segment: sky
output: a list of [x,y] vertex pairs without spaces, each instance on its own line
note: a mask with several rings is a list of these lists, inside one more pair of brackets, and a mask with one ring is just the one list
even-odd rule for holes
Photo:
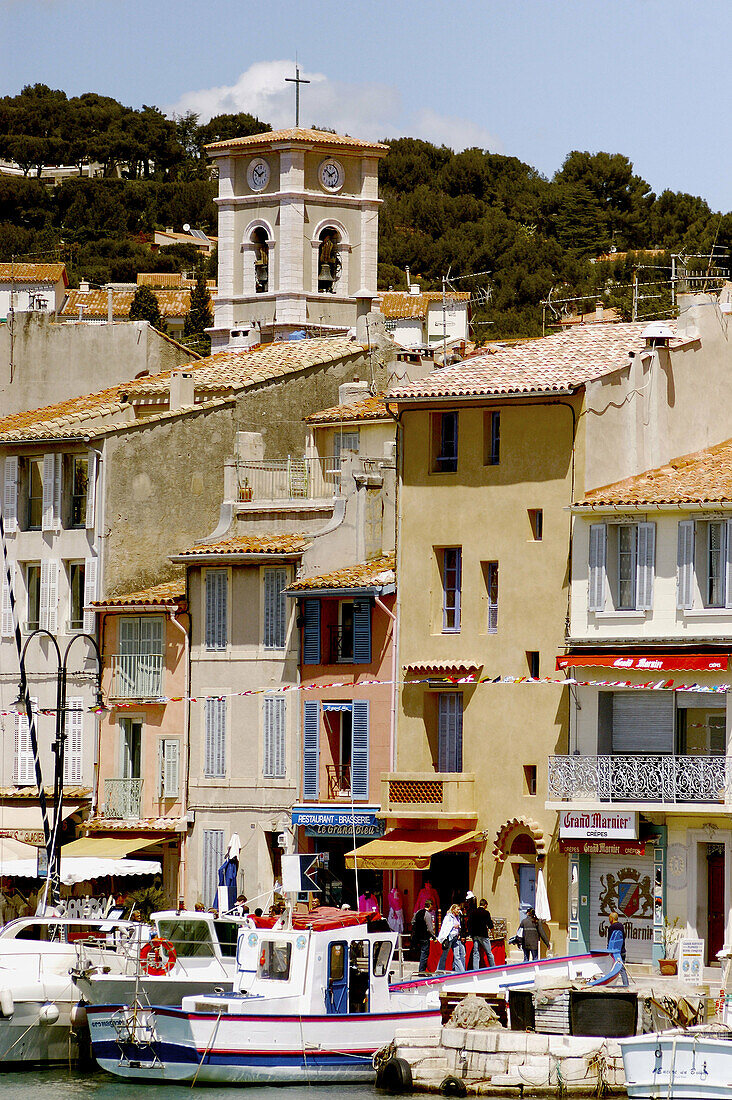
[[703,196],[714,209],[732,210],[732,156],[725,92],[730,52],[730,0],[259,0],[0,0],[0,95],[15,94],[26,84],[41,82],[73,95],[91,91],[113,96],[130,106],[156,105],[167,113],[195,110],[204,122],[214,113],[246,110],[277,127],[294,125],[294,89],[283,80],[294,75],[295,59],[310,84],[302,87],[301,124],[328,127],[369,139],[410,135],[459,149],[475,145],[520,158],[550,177],[572,149],[624,153],[657,193],[667,188]]

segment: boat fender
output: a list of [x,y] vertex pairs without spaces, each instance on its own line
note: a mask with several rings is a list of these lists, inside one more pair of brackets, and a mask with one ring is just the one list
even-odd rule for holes
[[72,1006],[70,1014],[70,1021],[73,1027],[85,1027],[88,1023],[86,1006],[83,1002],[78,1002]]
[[394,1094],[411,1093],[413,1089],[411,1067],[405,1059],[397,1057],[391,1057],[377,1068],[376,1087],[381,1090]]
[[440,1093],[445,1096],[465,1097],[467,1094],[467,1089],[464,1081],[459,1078],[452,1076],[447,1076],[442,1082],[440,1086]]
[[143,946],[139,956],[142,969],[148,976],[162,976],[170,972],[175,965],[177,957],[176,949],[172,943],[159,937],[154,937]]
[[40,1006],[39,1013],[39,1022],[46,1024],[53,1024],[58,1021],[60,1013],[58,1005],[53,1002],[47,1002]]
[[7,987],[0,988],[0,1013],[3,1017],[8,1018],[12,1017],[14,1013],[14,1002],[11,990]]

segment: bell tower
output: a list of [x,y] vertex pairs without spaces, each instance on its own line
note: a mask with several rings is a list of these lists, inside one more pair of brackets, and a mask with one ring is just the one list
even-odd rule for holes
[[213,351],[237,342],[236,334],[249,331],[252,342],[283,338],[303,329],[309,336],[342,331],[354,326],[358,315],[369,310],[377,288],[378,212],[378,160],[387,153],[387,146],[323,131],[295,128],[219,142],[206,148],[219,171],[219,219],[218,284],[212,340]]

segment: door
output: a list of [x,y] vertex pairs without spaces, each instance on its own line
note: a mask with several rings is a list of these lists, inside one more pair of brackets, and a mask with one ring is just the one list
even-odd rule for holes
[[141,755],[142,721],[135,719],[121,719],[122,745],[121,777],[128,780],[141,778]]
[[717,953],[724,946],[725,930],[725,897],[724,880],[725,858],[723,845],[709,844],[707,848],[707,860],[708,876],[707,965],[718,965]]
[[326,1002],[326,1013],[331,1014],[348,1014],[348,980],[347,945],[345,941],[335,941],[330,943],[328,953],[328,979],[325,998]]
[[529,908],[534,908],[535,904],[536,886],[536,869],[534,864],[521,864],[519,867],[519,893],[520,921],[526,916]]

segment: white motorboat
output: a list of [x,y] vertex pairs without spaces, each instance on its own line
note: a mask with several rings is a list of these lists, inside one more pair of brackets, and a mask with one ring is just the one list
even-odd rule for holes
[[725,1025],[704,1025],[684,1030],[678,1029],[641,1035],[619,1040],[623,1060],[627,1093],[630,1100],[707,1100],[727,1099],[732,1093],[732,1031]]
[[[447,987],[480,989],[483,975],[486,990],[531,983],[547,963],[567,971],[570,960],[550,960],[489,970],[388,984],[397,936],[389,931],[369,931],[363,914],[321,909],[312,914],[280,921],[273,927],[253,926],[239,931],[235,994],[210,992],[184,998],[179,1008],[140,1003],[91,1005],[88,1014],[93,1053],[101,1067],[118,1076],[163,1081],[183,1081],[231,1085],[366,1081],[374,1078],[373,1055],[393,1039],[397,1028],[438,1026],[441,1018],[438,994]],[[586,969],[594,975],[610,965],[608,956],[587,956]],[[584,969],[580,961],[571,960],[573,974],[580,975]]]

